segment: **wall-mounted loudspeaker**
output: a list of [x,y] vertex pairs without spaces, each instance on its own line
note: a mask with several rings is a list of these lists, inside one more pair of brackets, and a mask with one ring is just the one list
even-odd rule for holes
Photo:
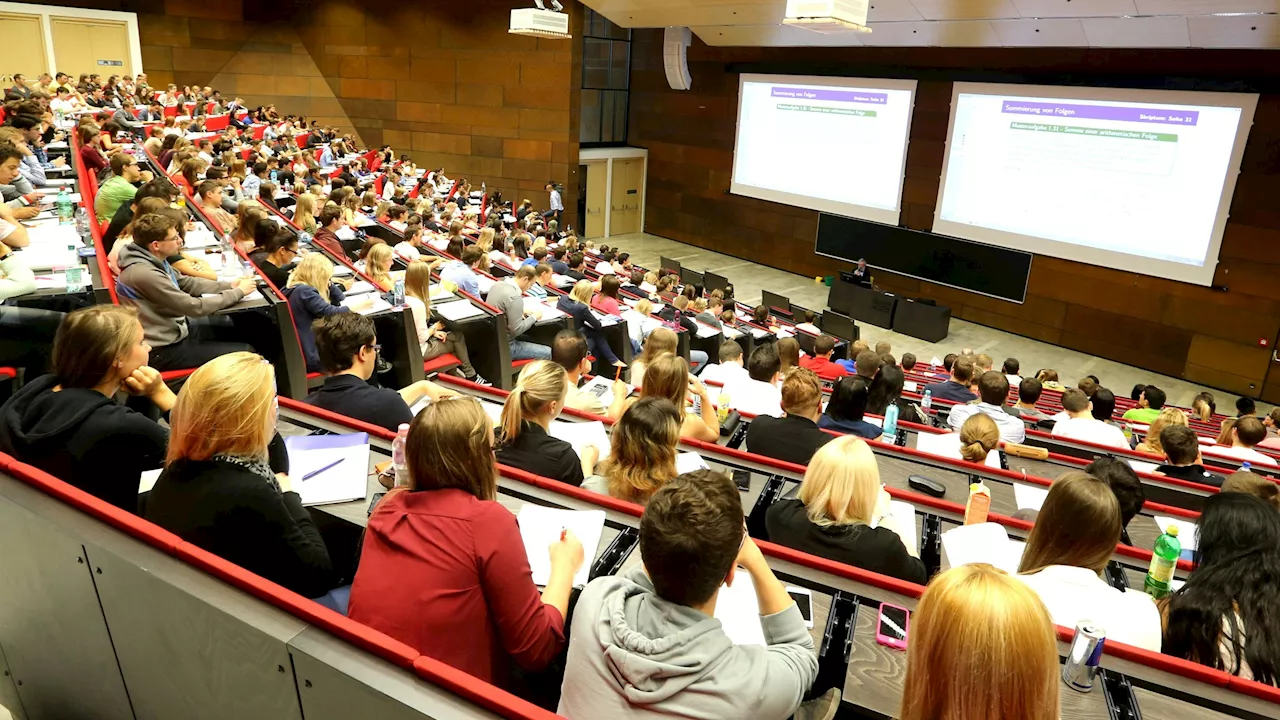
[[688,90],[691,86],[691,77],[688,69],[687,58],[687,49],[691,42],[691,30],[687,27],[666,27],[664,37],[664,63],[666,74],[670,87],[676,90]]

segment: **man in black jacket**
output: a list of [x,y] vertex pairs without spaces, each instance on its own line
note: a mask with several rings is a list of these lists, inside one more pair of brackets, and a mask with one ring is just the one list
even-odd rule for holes
[[748,451],[792,463],[806,465],[819,448],[835,437],[818,428],[817,421],[822,413],[822,396],[821,383],[817,375],[808,369],[795,368],[787,377],[782,386],[782,405],[785,415],[782,419],[760,414],[751,423],[746,436],[746,446]]

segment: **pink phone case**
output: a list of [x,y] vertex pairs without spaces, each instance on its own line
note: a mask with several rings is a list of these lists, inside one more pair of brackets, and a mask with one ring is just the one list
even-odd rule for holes
[[905,608],[887,603],[881,603],[877,621],[876,641],[880,644],[893,648],[901,650],[907,650],[907,645],[906,640],[900,640],[894,637],[887,636],[880,633],[881,619],[885,608],[893,608],[902,611],[907,620],[903,625],[903,629],[909,638],[909,612]]

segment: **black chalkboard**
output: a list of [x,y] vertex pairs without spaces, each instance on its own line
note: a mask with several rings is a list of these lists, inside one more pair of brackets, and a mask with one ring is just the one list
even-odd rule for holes
[[1032,258],[1029,253],[898,227],[822,213],[819,220],[815,249],[818,254],[854,262],[863,257],[871,267],[1019,303],[1024,303]]

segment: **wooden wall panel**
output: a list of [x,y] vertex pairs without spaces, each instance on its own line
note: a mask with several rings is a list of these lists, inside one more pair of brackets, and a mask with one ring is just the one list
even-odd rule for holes
[[[817,213],[727,194],[731,175],[738,79],[727,64],[788,63],[803,75],[805,65],[855,77],[867,65],[887,74],[897,67],[927,70],[994,70],[1011,73],[1062,73],[1149,76],[1207,75],[1231,82],[1243,77],[1280,78],[1280,66],[1268,51],[1140,50],[1071,48],[712,48],[695,39],[688,53],[693,88],[685,93],[669,89],[663,71],[661,30],[635,31],[629,144],[650,149],[650,169],[645,231],[810,276],[833,274],[850,266],[813,253]],[[1215,282],[1228,288],[1223,291],[1043,256],[1034,258],[1026,303],[1019,305],[884,272],[876,277],[884,288],[903,294],[928,296],[950,306],[957,317],[1242,394],[1280,402],[1280,364],[1269,359],[1280,325],[1280,203],[1280,94],[1261,97],[1234,197]],[[901,225],[926,231],[932,227],[949,119],[951,82],[931,78],[919,82],[905,173]]]

